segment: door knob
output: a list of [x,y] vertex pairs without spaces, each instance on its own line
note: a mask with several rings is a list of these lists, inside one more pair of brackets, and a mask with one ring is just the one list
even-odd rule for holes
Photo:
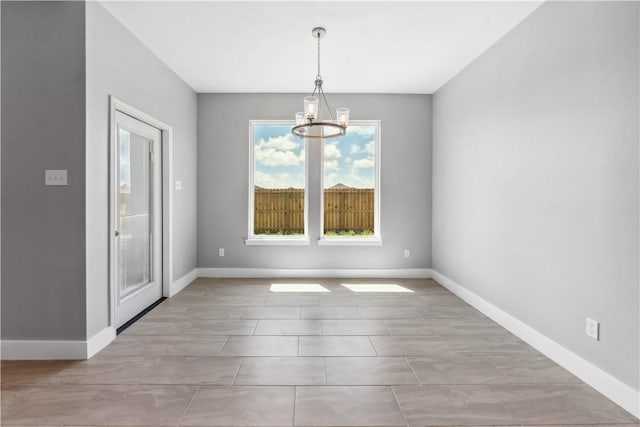
[[115,230],[115,236],[118,237],[120,233],[119,232],[118,230]]

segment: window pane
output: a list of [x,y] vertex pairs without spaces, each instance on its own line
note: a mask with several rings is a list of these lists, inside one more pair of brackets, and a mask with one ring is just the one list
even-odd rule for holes
[[376,146],[377,124],[355,124],[349,126],[344,137],[327,140],[324,144],[323,176],[324,180],[324,235],[329,237],[338,236],[373,236],[375,232],[376,160]]
[[254,171],[254,235],[305,235],[305,230],[305,146],[303,140],[291,134],[291,124],[256,124],[253,129]]

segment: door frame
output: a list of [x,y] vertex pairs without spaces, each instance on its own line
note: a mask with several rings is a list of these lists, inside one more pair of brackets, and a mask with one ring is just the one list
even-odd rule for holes
[[109,99],[110,106],[109,129],[109,152],[110,157],[109,176],[109,281],[109,326],[115,328],[116,322],[115,312],[117,304],[116,293],[117,282],[116,271],[117,258],[115,232],[117,228],[117,192],[119,188],[117,172],[116,143],[117,145],[116,119],[115,115],[116,110],[161,130],[161,144],[162,176],[161,183],[162,205],[162,297],[170,297],[172,278],[172,245],[173,229],[172,225],[173,207],[172,187],[173,179],[173,127],[111,95]]

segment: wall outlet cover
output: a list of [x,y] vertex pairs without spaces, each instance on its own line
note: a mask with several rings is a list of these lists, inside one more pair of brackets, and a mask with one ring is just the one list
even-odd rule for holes
[[586,334],[596,340],[599,340],[599,322],[595,320],[588,318],[586,320]]

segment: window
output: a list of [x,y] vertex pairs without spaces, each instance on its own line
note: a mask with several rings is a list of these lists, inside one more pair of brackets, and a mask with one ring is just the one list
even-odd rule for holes
[[[322,165],[320,177],[321,198],[320,227],[313,232],[320,235],[319,245],[381,245],[380,218],[380,121],[351,121],[345,136],[322,141],[311,141],[320,145],[322,159],[313,159]],[[304,139],[296,137],[291,133],[292,121],[250,121],[249,221],[247,245],[269,244],[309,244],[308,219],[308,150]]]
[[292,121],[250,121],[250,157],[249,230],[247,244],[308,244],[307,217],[308,198],[307,193],[307,153],[304,140],[291,134]]
[[380,121],[351,121],[345,136],[325,141],[323,145],[323,165],[322,172],[323,190],[321,236],[320,244],[381,244],[380,235],[380,191],[379,187],[380,163]]

